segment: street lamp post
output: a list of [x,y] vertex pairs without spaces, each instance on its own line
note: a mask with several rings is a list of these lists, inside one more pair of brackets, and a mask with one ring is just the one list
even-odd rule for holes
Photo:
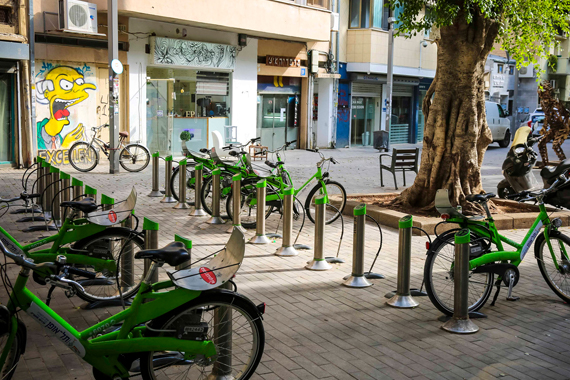
[[391,126],[391,115],[392,99],[393,77],[393,65],[394,43],[394,24],[396,20],[395,17],[388,17],[389,30],[388,53],[387,83],[386,113],[386,128],[388,132],[388,140],[386,143],[386,148],[388,149],[390,144]]

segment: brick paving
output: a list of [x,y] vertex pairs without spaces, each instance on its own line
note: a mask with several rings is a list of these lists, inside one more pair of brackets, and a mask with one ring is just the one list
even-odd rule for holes
[[[514,303],[506,301],[504,289],[495,308],[488,305],[482,309],[489,318],[474,320],[480,328],[480,333],[466,336],[453,335],[440,330],[439,313],[427,298],[417,298],[421,306],[412,310],[400,310],[387,307],[384,295],[396,287],[397,249],[398,234],[396,230],[383,227],[383,248],[374,270],[385,275],[386,279],[372,280],[374,286],[363,289],[352,289],[341,286],[343,277],[351,273],[352,243],[352,219],[345,217],[345,230],[340,255],[347,263],[333,265],[333,269],[323,272],[306,271],[303,266],[312,258],[312,251],[302,251],[298,257],[282,258],[272,255],[280,245],[280,240],[265,246],[248,245],[244,261],[236,280],[240,292],[256,302],[267,302],[264,324],[266,331],[266,349],[254,379],[473,379],[570,379],[570,309],[546,285],[530,253],[520,267],[521,279],[514,292],[522,299]],[[175,232],[194,241],[193,260],[218,250],[228,239],[227,226],[204,226],[204,219],[188,217],[188,211],[172,209],[173,204],[159,204],[160,198],[145,197],[150,191],[150,170],[140,173],[122,173],[116,176],[106,175],[106,167],[100,166],[95,173],[77,173],[70,168],[69,173],[117,200],[124,199],[134,185],[139,195],[136,212],[160,223],[160,244],[170,242]],[[35,322],[23,314],[28,330],[28,347],[17,369],[14,379],[92,379],[91,368],[57,340],[45,334]],[[61,290],[55,290],[52,308],[75,327],[81,330],[117,312],[119,308],[88,310],[78,309],[82,302],[78,297],[67,299]],[[421,286],[425,257],[425,237],[413,237],[412,264],[412,288]],[[2,168],[0,172],[0,197],[10,197],[19,194],[21,171]],[[30,241],[39,235],[19,232],[29,224],[15,222],[21,215],[8,215],[0,218],[0,224],[21,241]],[[365,269],[370,267],[379,243],[377,228],[369,223],[366,232]],[[327,257],[336,255],[342,225],[338,222],[326,227],[325,248]],[[307,221],[298,242],[313,245],[313,224]],[[29,287],[44,300],[48,289],[29,281]],[[522,240],[525,230],[506,232],[511,239]],[[268,222],[268,233],[276,229],[279,217],[272,216]],[[13,280],[17,274],[17,267],[9,266],[9,275]],[[0,287],[0,302],[6,303],[7,297],[4,289]],[[295,222],[294,231],[298,230],[300,222]],[[253,236],[254,231],[248,231],[246,238]],[[358,185],[349,183],[351,190]]]

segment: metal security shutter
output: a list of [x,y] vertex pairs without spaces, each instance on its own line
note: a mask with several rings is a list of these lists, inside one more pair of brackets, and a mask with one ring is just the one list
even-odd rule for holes
[[393,88],[393,96],[413,96],[413,86],[401,85],[394,85]]
[[390,143],[396,144],[403,143],[408,143],[408,132],[409,126],[410,125],[407,124],[403,125],[392,125],[391,128],[390,139]]
[[381,97],[382,89],[382,85],[374,84],[362,83],[352,82],[352,93],[351,91],[352,96],[361,97]]

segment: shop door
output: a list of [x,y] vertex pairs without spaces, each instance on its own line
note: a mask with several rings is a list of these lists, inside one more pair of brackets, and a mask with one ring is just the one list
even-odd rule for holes
[[168,155],[172,154],[172,148],[171,144],[172,138],[172,129],[173,123],[172,114],[169,110],[169,90],[169,81],[163,80],[155,80],[149,79],[147,82],[146,96],[147,94],[147,128],[146,132],[147,140],[147,146],[151,153],[158,151],[162,155]]
[[12,84],[13,74],[0,74],[0,162],[12,162],[11,139],[13,134],[12,117],[11,113],[12,111]]
[[371,145],[376,112],[375,105],[375,98],[352,96],[352,109],[351,132],[351,145]]
[[337,117],[337,142],[336,144],[338,148],[347,147],[349,144],[350,120],[350,109],[349,102],[350,98],[349,93],[349,83],[340,83],[339,86],[338,102]]
[[393,96],[393,103],[391,120],[390,143],[394,144],[409,143],[409,136],[411,132],[411,126],[412,96]]
[[296,128],[287,128],[288,124],[289,109],[288,105],[290,101],[294,101],[295,97],[290,95],[262,95],[260,104],[261,112],[258,119],[258,123],[261,122],[261,144],[272,150],[279,148],[287,141],[295,140],[297,136]]

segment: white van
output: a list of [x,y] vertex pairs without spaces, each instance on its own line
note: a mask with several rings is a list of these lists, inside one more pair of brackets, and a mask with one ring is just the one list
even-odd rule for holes
[[510,120],[506,116],[504,111],[501,105],[497,103],[489,101],[485,101],[486,112],[486,116],[488,125],[492,133],[493,142],[498,142],[500,147],[508,147],[510,143],[511,139],[510,126]]

